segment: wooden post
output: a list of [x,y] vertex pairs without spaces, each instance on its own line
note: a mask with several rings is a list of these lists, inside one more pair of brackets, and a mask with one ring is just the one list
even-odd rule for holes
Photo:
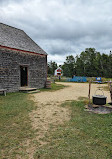
[[110,92],[110,82],[108,80],[108,84],[109,90]]
[[4,92],[4,96],[6,96],[6,89]]
[[89,81],[89,91],[88,95],[89,101],[89,106],[90,104],[90,98],[91,86],[91,81]]
[[108,83],[110,94],[111,102],[112,104],[112,82],[111,81],[109,82]]

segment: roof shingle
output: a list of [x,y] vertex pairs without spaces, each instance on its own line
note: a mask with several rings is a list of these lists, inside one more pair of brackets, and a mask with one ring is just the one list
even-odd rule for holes
[[22,30],[15,28],[11,26],[5,25],[7,24],[0,23],[0,45],[8,47],[17,49],[21,50],[30,51],[28,52],[33,52],[46,55],[48,54],[41,48]]

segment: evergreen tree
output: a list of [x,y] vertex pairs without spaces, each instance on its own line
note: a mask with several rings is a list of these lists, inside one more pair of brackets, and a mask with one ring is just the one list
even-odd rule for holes
[[48,64],[48,74],[53,75],[54,75],[54,72],[57,68],[57,63],[52,61],[51,60]]
[[65,61],[63,66],[62,64],[63,74],[63,75],[67,77],[72,77],[70,76],[74,75],[75,71],[74,67],[75,65],[75,58],[71,55],[66,57],[66,63]]

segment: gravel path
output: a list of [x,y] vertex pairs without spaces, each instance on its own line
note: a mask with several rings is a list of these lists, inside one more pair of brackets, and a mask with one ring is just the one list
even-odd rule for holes
[[[89,85],[88,83],[69,83],[61,82],[58,84],[62,84],[66,86],[70,86],[68,87],[64,87],[66,88],[53,92],[43,92],[36,94],[34,94],[34,99],[37,103],[38,102],[45,104],[51,102],[63,102],[67,100],[76,100],[80,97],[88,97]],[[91,99],[93,94],[94,95],[96,90],[99,86],[102,87],[107,86],[107,84],[92,84],[91,89]],[[110,96],[109,91],[103,91],[105,96],[107,96],[107,100],[109,103],[110,99]],[[97,92],[100,94],[103,92]]]

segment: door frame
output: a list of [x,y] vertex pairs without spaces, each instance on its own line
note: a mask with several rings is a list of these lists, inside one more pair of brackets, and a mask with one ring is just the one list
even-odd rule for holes
[[28,70],[28,65],[19,65],[20,71],[20,87],[25,87],[25,86],[21,86],[21,67],[23,67],[27,68],[27,79],[26,86],[29,86],[28,85],[28,72],[29,68]]

